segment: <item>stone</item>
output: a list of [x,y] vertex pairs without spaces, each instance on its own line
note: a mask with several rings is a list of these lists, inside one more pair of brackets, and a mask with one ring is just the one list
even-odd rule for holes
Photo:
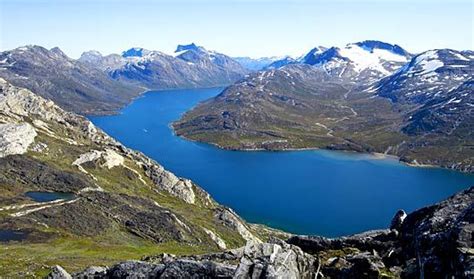
[[276,243],[260,243],[258,244],[250,243],[245,247],[243,256],[234,274],[234,278],[315,278],[317,271],[317,260],[312,256],[303,252],[299,247],[288,244],[282,241],[276,241]]
[[400,209],[397,212],[393,218],[391,222],[390,229],[395,230],[399,230],[401,227],[407,215],[405,211]]
[[252,234],[244,224],[243,219],[242,221],[235,212],[229,208],[217,208],[215,211],[215,218],[226,226],[233,229],[237,230],[242,237],[249,243],[261,243],[261,240]]
[[56,265],[52,267],[51,271],[47,277],[49,279],[72,279],[72,276],[65,270],[60,266],[58,265]]
[[37,134],[33,126],[28,123],[14,124],[16,123],[9,123],[5,124],[0,124],[0,158],[10,155],[21,154],[25,153],[33,142]]
[[89,267],[85,270],[81,272],[73,274],[73,277],[79,279],[91,279],[103,277],[106,275],[107,271],[107,267],[97,266],[92,266],[90,267]]
[[108,270],[106,276],[102,277],[103,278],[158,278],[162,272],[165,266],[162,264],[157,264],[140,261],[126,261],[113,266]]
[[220,249],[226,249],[227,247],[225,243],[222,239],[209,229],[203,228],[203,229],[216,244]]

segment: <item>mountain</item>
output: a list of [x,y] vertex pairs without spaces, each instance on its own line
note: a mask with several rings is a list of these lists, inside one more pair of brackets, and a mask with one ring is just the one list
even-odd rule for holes
[[[474,208],[472,202],[474,198],[474,188],[472,187],[436,204],[420,209],[408,214],[401,210],[395,214],[390,228],[365,232],[350,236],[333,239],[316,236],[294,236],[286,240],[272,239],[267,242],[258,244],[252,243],[241,248],[213,254],[179,256],[164,254],[144,257],[141,261],[130,261],[121,262],[109,267],[94,266],[73,274],[73,278],[122,278],[126,277],[143,278],[299,278],[307,279],[320,277],[329,278],[441,278],[446,276],[452,278],[469,278],[474,266],[472,259],[472,243]],[[69,274],[60,266],[54,266],[49,278],[66,278]]]
[[243,77],[248,71],[241,66],[238,62],[223,54],[206,49],[193,43],[188,45],[179,45],[176,50],[173,56],[157,51],[153,51],[140,48],[132,48],[123,52],[122,55],[113,54],[105,56],[93,51],[84,53],[78,60],[84,63],[102,70],[109,75],[112,79],[135,85],[153,89],[187,88],[202,87],[210,87],[227,85]]
[[473,63],[474,55],[465,52],[448,49],[442,49],[427,51],[417,55],[408,63],[402,68],[392,75],[383,79],[373,86],[373,90],[380,96],[389,98],[395,102],[405,102],[418,104],[422,104],[429,100],[444,97],[447,92],[454,89],[466,81],[472,78]]
[[245,68],[251,71],[258,71],[268,67],[270,65],[274,62],[283,59],[280,57],[275,56],[273,57],[262,57],[258,58],[244,57],[233,57],[233,59],[239,63]]
[[434,133],[448,136],[454,133],[458,134],[463,137],[474,138],[474,80],[472,78],[442,96],[433,99],[427,102],[413,114],[409,116],[409,124],[402,130],[409,134],[419,134]]
[[87,66],[98,68],[103,71],[108,72],[118,68],[123,67],[127,63],[123,56],[118,54],[112,54],[104,56],[99,52],[93,50],[82,53],[81,57],[77,60],[83,63],[89,65]]
[[298,60],[289,56],[287,56],[283,58],[275,61],[268,65],[265,69],[276,69],[287,65],[294,64],[298,63]]
[[105,114],[113,112],[125,105],[143,89],[111,79],[108,75],[97,69],[84,64],[68,57],[57,47],[49,50],[39,46],[24,46],[12,50],[0,52],[0,76],[15,85],[27,88],[48,99],[52,100],[65,109],[84,114]]
[[327,48],[320,46],[319,47],[315,47],[309,51],[309,52],[302,56],[297,58],[289,57],[291,56],[286,56],[280,59],[275,61],[269,65],[268,64],[267,69],[276,69],[287,65],[296,64],[300,63],[305,64],[313,65],[314,60],[322,53],[327,50]]
[[142,57],[147,55],[151,52],[150,51],[142,48],[132,48],[128,50],[122,52],[122,57]]
[[361,82],[368,84],[381,78],[389,75],[402,66],[411,58],[411,54],[406,51],[399,46],[377,41],[370,40],[366,41],[349,44],[342,48],[334,47],[329,48],[321,47],[316,47],[309,51],[306,55],[295,61],[276,61],[274,68],[278,68],[290,64],[299,63],[311,65],[322,68],[331,75],[340,77],[350,82]]
[[132,48],[123,52],[122,55],[114,54],[104,56],[96,51],[90,51],[83,53],[79,59],[75,60],[68,57],[57,47],[49,50],[39,46],[27,46],[7,51],[0,52],[0,76],[15,85],[27,88],[56,103],[67,110],[83,114],[107,114],[114,113],[128,103],[146,89],[161,89],[199,87],[210,87],[227,85],[243,77],[248,72],[240,64],[228,56],[191,44],[187,46],[180,46],[175,56],[170,56],[158,51],[152,51],[141,48]]
[[321,54],[328,50],[327,48],[319,46],[312,49],[305,55],[301,58],[300,57],[299,61],[306,64],[313,65],[317,64],[320,62],[318,60]]
[[22,242],[10,242],[0,255],[0,274],[7,277],[46,276],[44,267],[53,262],[59,262],[70,270],[81,269],[92,264],[107,265],[118,261],[161,252],[181,254],[215,252],[228,248],[237,248],[249,241],[257,241],[271,230],[248,225],[233,211],[216,203],[206,192],[190,180],[178,177],[141,153],[128,149],[97,128],[84,117],[65,111],[51,101],[34,94],[29,90],[14,86],[0,78],[0,186],[0,234],[2,243],[12,237]]
[[[378,59],[382,57],[396,57],[401,60],[409,53],[396,46],[367,41],[363,44],[351,44],[344,50],[332,48],[322,52],[314,51],[318,57],[316,64],[296,63],[253,74],[227,88],[218,96],[200,104],[183,115],[173,126],[178,135],[194,140],[208,142],[227,149],[264,149],[277,150],[297,148],[323,148],[349,150],[361,152],[375,152],[398,156],[401,161],[416,165],[420,164],[441,166],[468,172],[474,172],[474,139],[472,131],[472,72],[474,67],[472,52],[459,52],[445,49],[425,52],[392,69],[395,60]],[[378,63],[359,69],[355,59],[344,60],[342,54],[362,52],[364,57],[376,55]],[[350,72],[359,74],[352,76]]]

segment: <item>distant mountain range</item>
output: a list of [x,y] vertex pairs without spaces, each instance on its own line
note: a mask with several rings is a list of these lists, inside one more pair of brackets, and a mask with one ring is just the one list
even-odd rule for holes
[[[0,53],[0,225],[6,241],[0,272],[7,277],[32,276],[52,278],[100,278],[147,277],[176,278],[200,277],[245,278],[315,278],[322,274],[334,278],[356,278],[362,276],[373,278],[464,277],[472,271],[472,227],[474,188],[470,188],[434,205],[406,214],[402,209],[395,215],[389,228],[333,239],[316,236],[295,236],[259,225],[246,223],[232,210],[217,203],[201,188],[190,180],[178,177],[141,153],[128,149],[104,133],[85,118],[62,108],[83,113],[113,113],[145,89],[211,86],[233,83],[219,95],[195,107],[173,125],[178,135],[232,149],[255,149],[323,148],[381,153],[398,156],[407,163],[435,165],[474,173],[474,52],[443,49],[411,54],[398,46],[376,41],[365,41],[340,48],[316,47],[300,58],[270,59],[259,65],[263,70],[253,72],[230,57],[193,44],[178,46],[174,56],[137,47],[106,57],[95,51],[84,53],[79,60],[70,59],[58,48],[48,49],[38,46],[27,46]],[[31,193],[61,195],[68,193],[69,197],[39,203],[26,194]],[[51,264],[60,264],[72,272],[94,265],[71,276],[62,267]],[[130,258],[138,260],[115,263]]]
[[53,100],[59,105],[68,110],[84,114],[106,114],[113,113],[128,103],[135,97],[145,90],[160,89],[205,87],[226,86],[241,78],[249,71],[231,58],[223,54],[205,49],[194,44],[188,45],[179,45],[174,56],[141,48],[134,48],[124,51],[121,55],[115,54],[104,56],[95,50],[86,52],[77,60],[67,57],[59,48],[47,49],[40,46],[26,46],[7,51],[0,52],[0,76],[15,85],[27,88],[46,98]]
[[324,148],[376,152],[399,156],[403,160],[413,164],[428,164],[474,172],[474,111],[473,88],[474,56],[472,51],[459,51],[447,49],[433,50],[414,55],[399,46],[377,41],[365,41],[349,44],[343,48],[332,48],[316,47],[299,59],[286,59],[273,62],[266,70],[253,74],[229,87],[223,93],[188,112],[174,126],[178,134],[191,139],[213,143],[223,148],[243,149]]
[[412,164],[431,164],[468,171],[472,171],[474,152],[472,86],[473,82],[474,52],[445,49],[431,50],[418,54],[412,54],[399,46],[378,41],[370,40],[349,44],[343,47],[315,47],[299,58],[233,58],[194,44],[179,45],[173,55],[142,48],[132,48],[119,54],[103,55],[96,51],[85,52],[78,60],[70,59],[58,48],[48,49],[38,46],[26,46],[0,53],[0,76],[15,85],[27,88],[69,110],[85,114],[113,114],[145,90],[154,89],[187,88],[231,85],[221,95],[196,107],[175,124],[177,133],[192,139],[214,143],[224,148],[245,149],[327,148],[385,153],[395,155]]
[[273,57],[250,58],[252,57],[233,57],[233,59],[239,63],[245,68],[251,71],[258,71],[266,68],[270,65],[276,61],[280,61],[286,57],[271,56]]
[[348,81],[365,82],[370,82],[386,76],[406,63],[413,56],[399,46],[377,41],[368,40],[361,42],[349,44],[342,48],[336,47],[332,47],[328,48],[320,46],[313,48],[305,55],[298,59],[285,58],[272,63],[268,68],[278,68],[292,64],[306,64],[320,67],[333,76],[337,76]]
[[207,50],[203,47],[198,46],[193,43],[188,45],[178,45],[174,55],[168,55],[158,51],[152,51],[141,48],[133,48],[123,52],[122,55],[113,54],[104,56],[95,51],[85,52],[79,59],[79,61],[93,67],[101,69],[107,73],[112,79],[142,86],[152,89],[181,88],[208,87],[228,85],[244,76],[248,71],[236,61],[226,55],[216,52]]
[[39,46],[25,46],[8,51],[0,52],[0,76],[17,86],[27,88],[48,99],[54,100],[57,104],[70,111],[75,111],[85,114],[94,113],[99,114],[110,113],[115,111],[129,102],[143,90],[136,86],[113,80],[105,73],[99,69],[91,67],[68,57],[58,47],[49,50]]

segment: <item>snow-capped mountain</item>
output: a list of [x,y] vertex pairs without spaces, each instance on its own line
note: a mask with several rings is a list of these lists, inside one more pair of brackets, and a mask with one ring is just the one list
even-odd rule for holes
[[[85,114],[96,113],[109,113],[119,108],[127,103],[141,91],[138,87],[133,86],[112,79],[101,70],[68,57],[57,47],[49,50],[41,46],[29,45],[6,51],[0,53],[0,76],[15,85],[30,89],[41,96],[52,100],[65,109]],[[97,58],[98,53],[89,53],[86,57],[91,61]]]
[[126,81],[150,88],[156,89],[173,88],[198,87],[220,86],[229,84],[244,76],[248,71],[243,68],[238,62],[223,54],[213,51],[209,51],[202,47],[193,43],[186,45],[178,45],[174,55],[169,55],[159,51],[149,50],[135,47],[125,51],[121,55],[115,54],[104,56],[95,51],[85,52],[78,61],[92,65],[106,72],[114,79]]
[[381,78],[389,75],[404,65],[412,57],[409,53],[399,46],[377,41],[369,40],[366,41],[349,44],[342,48],[336,47],[327,48],[323,47],[316,47],[310,50],[306,55],[295,61],[277,61],[273,64],[280,67],[290,64],[298,63],[307,64],[322,68],[329,74],[340,78],[350,82],[361,82],[368,84]]
[[235,71],[246,72],[242,66],[235,60],[228,56],[214,51],[210,51],[201,46],[197,46],[197,45],[193,43],[188,45],[178,45],[178,46],[175,52],[175,57],[183,60],[189,63],[196,64],[200,64],[204,66],[209,65],[216,65],[223,68],[228,70]]
[[104,71],[108,71],[119,68],[125,65],[127,61],[124,57],[118,54],[112,54],[104,56],[99,52],[94,50],[83,52],[78,61],[93,67],[96,67]]
[[282,56],[274,56],[270,57],[262,57],[258,58],[244,57],[233,57],[233,59],[240,63],[243,67],[251,71],[258,71],[266,68],[274,62],[281,60],[289,56],[280,57]]
[[287,56],[283,58],[275,61],[270,64],[266,67],[263,69],[277,69],[287,65],[293,64],[297,64],[298,62],[298,60],[292,57],[288,56]]
[[406,102],[422,104],[433,98],[444,98],[447,93],[455,89],[463,83],[471,79],[473,75],[474,59],[474,55],[469,51],[459,51],[448,49],[440,49],[427,51],[417,55],[409,62],[392,75],[388,76],[372,86],[368,91],[374,91],[380,96],[389,98],[395,102]]
[[300,62],[306,64],[313,65],[319,63],[318,60],[322,53],[329,49],[326,48],[321,46],[318,47],[315,47],[312,49],[305,55],[299,59],[297,60]]
[[454,133],[461,134],[465,138],[467,137],[474,138],[474,79],[471,77],[468,81],[464,82],[454,89],[448,92],[441,97],[432,99],[425,103],[424,105],[409,116],[409,124],[402,130],[409,134],[440,133],[446,135],[450,135]]
[[142,48],[135,47],[128,50],[122,52],[122,57],[142,57],[147,55],[152,51],[147,50],[143,48]]

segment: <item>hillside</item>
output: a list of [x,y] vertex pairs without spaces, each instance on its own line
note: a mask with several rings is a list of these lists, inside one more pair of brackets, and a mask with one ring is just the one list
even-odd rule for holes
[[32,90],[44,98],[52,100],[65,109],[83,114],[110,114],[129,102],[143,90],[138,87],[112,80],[101,71],[83,64],[66,56],[58,47],[49,50],[39,46],[25,46],[8,51],[0,52],[0,76],[15,85]]
[[[365,78],[369,71],[387,71],[386,60],[365,70],[355,71],[354,64],[344,61],[337,65],[333,65],[332,69],[345,69],[343,76],[327,69],[327,64],[294,63],[279,68],[258,72],[225,89],[219,96],[198,105],[173,124],[177,134],[193,140],[208,142],[229,149],[264,149],[277,150],[297,148],[322,148],[384,153],[397,156],[408,163],[435,165],[469,172],[473,172],[474,140],[471,130],[473,121],[472,84],[473,57],[463,52],[451,50],[427,51],[414,57],[405,64],[392,69],[393,73],[375,81]],[[346,71],[351,71],[358,74],[346,76]]]
[[151,51],[140,48],[133,48],[123,52],[122,55],[114,54],[103,56],[97,51],[86,52],[77,60],[68,57],[59,48],[47,49],[43,47],[33,45],[21,47],[11,50],[0,52],[0,77],[5,79],[17,86],[29,89],[43,97],[53,101],[64,109],[85,115],[92,114],[98,115],[115,113],[145,90],[158,90],[180,88],[214,87],[228,85],[241,78],[248,72],[238,62],[223,54],[205,49],[193,44],[179,46],[174,56],[168,55],[158,51]]
[[[16,87],[0,78],[0,250],[0,274],[7,276],[46,275],[48,266],[58,263],[71,270],[78,270],[90,265],[107,265],[118,261],[161,252],[180,254],[213,252],[228,248],[240,247],[248,241],[259,241],[263,228],[250,226],[231,210],[216,203],[206,192],[189,180],[177,177],[149,158],[120,144],[98,129],[85,118],[63,110],[53,103],[34,94],[29,90]],[[5,243],[15,239],[23,241]]]
[[[382,230],[370,231],[345,237],[330,239],[318,236],[293,236],[285,241],[274,239],[260,244],[250,243],[241,248],[213,254],[180,256],[164,254],[146,256],[140,261],[125,261],[109,267],[94,266],[73,275],[74,279],[86,276],[95,276],[95,278],[122,278],[126,277],[141,278],[300,278],[306,279],[321,278],[441,278],[445,276],[455,278],[471,278],[473,267],[472,239],[474,216],[474,208],[472,202],[474,198],[474,188],[472,187],[436,204],[419,209],[407,215],[402,209],[396,213],[389,228]],[[51,278],[63,278],[69,274],[61,266],[55,266],[51,274]]]

